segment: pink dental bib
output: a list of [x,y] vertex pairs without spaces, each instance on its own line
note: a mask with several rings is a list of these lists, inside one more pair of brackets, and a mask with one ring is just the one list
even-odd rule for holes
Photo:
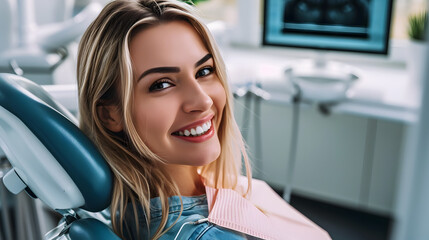
[[289,240],[289,239],[304,240],[318,240],[331,239],[328,233],[312,222],[303,215],[288,204],[264,182],[259,180],[252,180],[252,196],[248,199],[244,198],[237,192],[231,189],[217,189],[206,186],[206,192],[209,209],[209,214],[208,219],[211,223],[256,237],[264,239]]

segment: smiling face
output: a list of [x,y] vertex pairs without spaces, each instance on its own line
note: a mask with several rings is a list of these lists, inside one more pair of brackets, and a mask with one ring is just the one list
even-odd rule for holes
[[225,91],[216,73],[213,58],[204,45],[201,38],[191,25],[183,21],[174,21],[165,23],[137,32],[132,38],[129,46],[132,63],[135,84],[134,93],[133,118],[138,134],[150,150],[171,164],[198,166],[203,166],[217,159],[221,150],[219,139],[217,134],[226,100]]

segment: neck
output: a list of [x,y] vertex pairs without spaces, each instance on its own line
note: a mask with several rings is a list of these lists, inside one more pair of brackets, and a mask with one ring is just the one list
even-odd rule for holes
[[197,167],[184,165],[166,165],[166,171],[177,185],[179,189],[180,194],[183,196],[196,196],[200,195],[205,194],[205,188],[203,184],[200,176],[197,171]]

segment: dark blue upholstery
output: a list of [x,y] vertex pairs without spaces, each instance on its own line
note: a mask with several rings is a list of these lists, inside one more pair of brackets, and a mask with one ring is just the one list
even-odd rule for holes
[[73,222],[69,230],[69,235],[71,239],[86,240],[93,240],[97,239],[108,240],[121,240],[117,235],[116,236],[110,228],[101,222],[95,219],[87,218],[88,219],[83,219]]
[[[36,84],[21,77],[10,74],[0,74],[0,105],[21,120],[57,160],[74,182],[84,197],[85,203],[81,208],[93,212],[101,211],[110,205],[112,190],[112,174],[108,165],[95,146],[80,130],[76,125],[71,122],[65,117],[52,107],[52,103],[46,103],[43,97],[39,97],[27,90],[29,86],[40,89],[39,95],[43,95],[50,96],[45,91]],[[23,81],[28,86],[24,88],[22,85]]]

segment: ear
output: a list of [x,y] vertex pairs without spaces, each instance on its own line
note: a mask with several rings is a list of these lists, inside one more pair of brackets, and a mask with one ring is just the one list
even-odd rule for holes
[[97,113],[104,126],[113,132],[119,132],[123,130],[121,115],[119,110],[117,106],[113,105],[99,105],[101,106],[97,106]]

